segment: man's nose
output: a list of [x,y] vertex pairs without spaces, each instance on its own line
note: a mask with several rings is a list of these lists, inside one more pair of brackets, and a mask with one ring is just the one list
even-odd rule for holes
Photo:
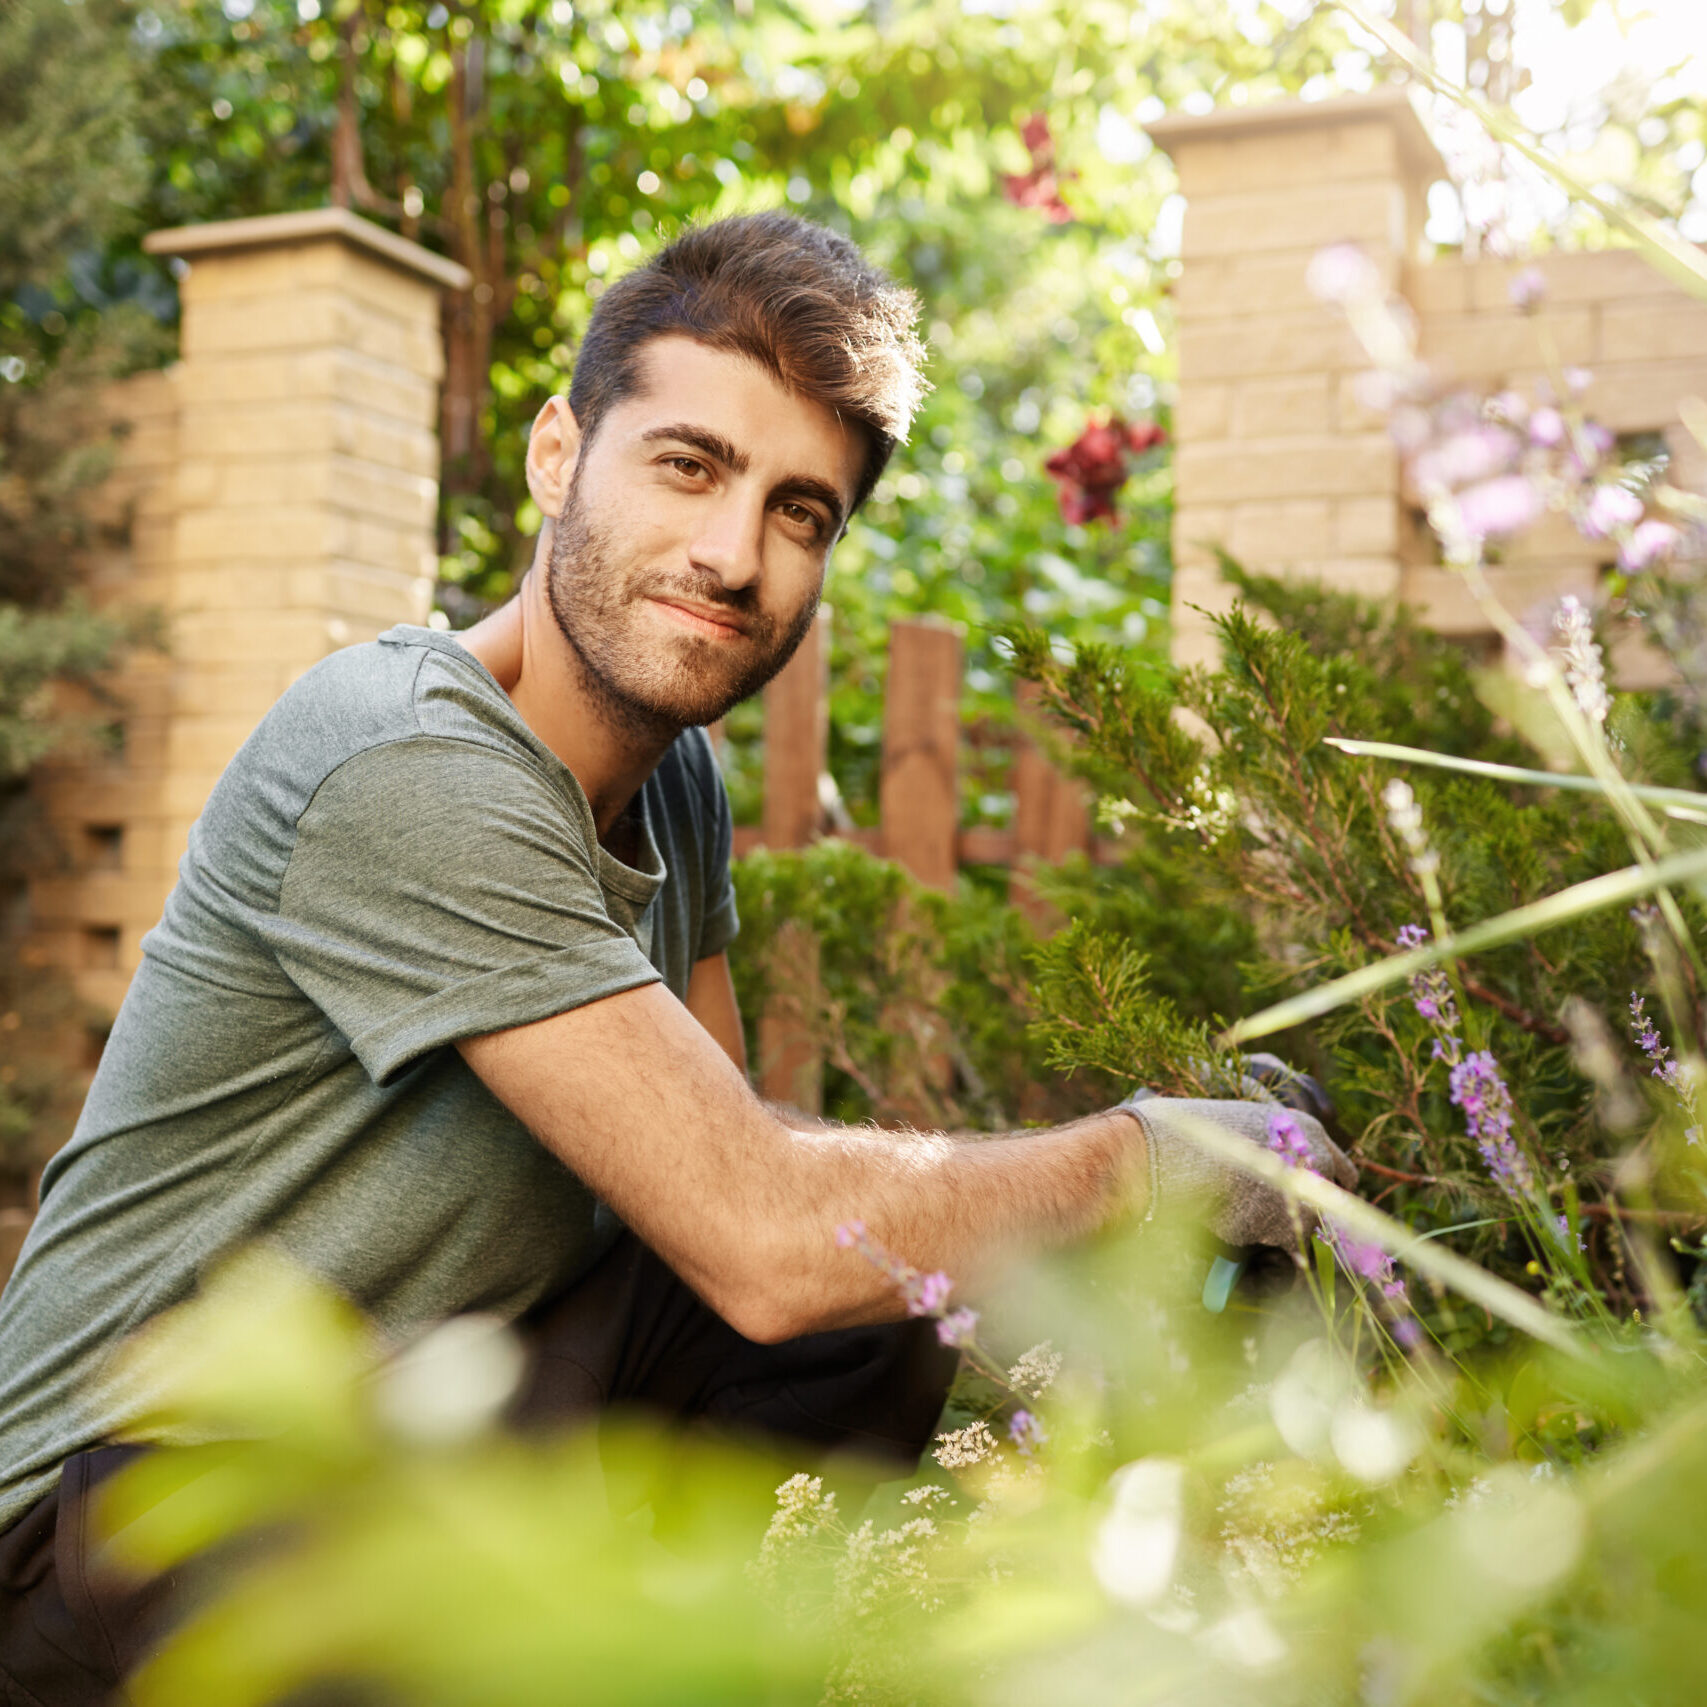
[[730,491],[709,502],[698,515],[699,527],[689,546],[689,557],[696,567],[716,575],[725,588],[732,591],[755,583],[763,569],[764,511],[762,495]]

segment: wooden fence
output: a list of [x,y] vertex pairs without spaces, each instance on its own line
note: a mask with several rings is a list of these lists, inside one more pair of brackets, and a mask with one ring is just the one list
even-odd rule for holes
[[[764,697],[764,802],[761,825],[735,829],[736,857],[760,847],[795,849],[827,835],[839,835],[903,865],[918,881],[946,891],[960,866],[977,864],[1013,867],[1016,901],[1031,906],[1022,876],[1029,860],[1056,862],[1077,849],[1104,860],[1114,857],[1109,842],[1092,834],[1084,785],[1058,772],[1023,727],[1014,736],[1013,820],[1009,827],[960,826],[959,757],[966,736],[959,717],[963,650],[959,627],[931,617],[891,623],[880,764],[879,826],[836,830],[819,789],[828,764],[828,620],[823,613],[789,664],[766,689]],[[1035,704],[1035,690],[1023,683],[1017,698],[1022,711]]]
[[[965,738],[960,718],[963,649],[960,628],[940,619],[925,618],[891,623],[881,748],[878,827],[835,829],[819,786],[828,766],[828,617],[823,612],[790,663],[764,691],[764,802],[761,826],[736,828],[736,856],[760,847],[797,849],[827,835],[839,835],[899,863],[923,884],[947,891],[962,864],[1009,866],[1013,901],[1041,921],[1047,910],[1026,879],[1030,862],[1056,862],[1078,849],[1104,861],[1115,858],[1111,843],[1092,835],[1087,790],[1057,770],[1025,729],[1024,708],[1035,704],[1035,689],[1020,685],[1021,727],[1014,736],[1012,784],[1016,804],[1010,827],[960,826],[959,758]],[[755,1076],[763,1095],[815,1113],[821,1105],[822,1067],[803,1006],[811,1005],[816,965],[815,945],[802,941],[790,945],[789,960],[797,989],[761,1016]]]

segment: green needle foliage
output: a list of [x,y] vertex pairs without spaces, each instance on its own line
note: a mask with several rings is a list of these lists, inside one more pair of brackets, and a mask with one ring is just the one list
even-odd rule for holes
[[[1044,885],[1075,925],[1044,948],[1036,997],[1053,1064],[1165,1075],[1168,1061],[1210,1061],[1209,1038],[1222,1022],[1399,951],[1401,928],[1431,925],[1425,869],[1438,885],[1448,928],[1463,928],[1630,863],[1624,832],[1600,798],[1415,766],[1403,772],[1421,812],[1428,847],[1421,855],[1396,829],[1382,790],[1398,773],[1389,761],[1349,756],[1326,743],[1333,737],[1380,740],[1509,765],[1535,761],[1482,700],[1494,692],[1451,642],[1429,633],[1403,611],[1382,613],[1349,597],[1250,576],[1227,564],[1244,601],[1216,623],[1223,663],[1173,674],[1111,646],[1082,646],[1064,663],[1041,631],[1009,630],[1016,672],[1041,686],[1048,709],[1074,739],[1074,764],[1099,790],[1103,821],[1118,828],[1126,863],[1112,876],[1070,866]],[[1491,1052],[1512,1095],[1518,1141],[1562,1214],[1568,1197],[1591,1206],[1587,1230],[1595,1269],[1607,1283],[1624,1261],[1605,1219],[1627,1130],[1640,1106],[1627,1066],[1647,1066],[1621,1035],[1631,993],[1664,986],[1643,915],[1611,909],[1467,959],[1454,970],[1466,1048]],[[1402,985],[1279,1039],[1274,1048],[1327,1083],[1344,1129],[1408,1216],[1430,1226],[1484,1218],[1471,1245],[1516,1266],[1529,1260],[1506,1197],[1449,1097],[1447,1071],[1431,1054],[1436,1034]],[[1184,944],[1227,941],[1230,914],[1246,923],[1237,989],[1219,988],[1213,1012],[1154,987],[1157,946],[1132,928],[1127,895],[1151,895],[1164,872],[1176,915],[1174,941],[1197,972],[1210,958]],[[1627,756],[1655,754],[1646,780],[1676,781],[1685,771],[1667,712],[1623,698],[1613,716]],[[1699,1165],[1675,1154],[1663,1188],[1678,1211],[1699,1210]],[[1699,831],[1674,825],[1676,846],[1693,846]],[[1699,928],[1700,901],[1683,897],[1686,917]]]

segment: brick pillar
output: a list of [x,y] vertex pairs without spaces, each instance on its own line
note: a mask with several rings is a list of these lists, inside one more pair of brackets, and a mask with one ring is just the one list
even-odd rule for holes
[[226,763],[283,689],[320,657],[402,621],[426,620],[435,573],[440,293],[468,285],[465,270],[339,208],[155,232],[144,247],[183,259],[181,362],[118,397],[119,411],[145,417],[146,467],[127,449],[135,517],[129,561],[101,581],[104,595],[157,607],[166,621],[168,652],[140,659],[119,685],[129,707],[123,757],[49,776],[44,792],[70,863],[62,875],[32,887],[33,953],[72,970],[84,997],[112,1012],[139,958],[139,938],[157,921],[191,826]]
[[1215,653],[1204,619],[1189,608],[1226,609],[1231,595],[1216,571],[1217,545],[1254,570],[1308,577],[1379,598],[1399,586],[1402,524],[1398,464],[1381,421],[1359,407],[1351,382],[1368,363],[1335,309],[1315,302],[1304,285],[1308,262],[1323,246],[1344,241],[1362,246],[1396,289],[1402,264],[1419,249],[1428,184],[1446,171],[1402,90],[1310,103],[1292,101],[1166,119],[1149,128],[1153,139],[1174,158],[1187,205],[1175,298],[1179,328],[1174,593],[1175,655],[1182,662],[1208,661]]

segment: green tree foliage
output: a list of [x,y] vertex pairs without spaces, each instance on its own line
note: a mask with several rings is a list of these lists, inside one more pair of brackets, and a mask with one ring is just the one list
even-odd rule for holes
[[107,0],[22,0],[0,9],[0,334],[0,1206],[14,1184],[62,1136],[76,1098],[77,1075],[64,1058],[68,1031],[80,1056],[80,1013],[66,988],[16,960],[22,879],[64,858],[35,820],[27,787],[32,768],[52,753],[106,740],[114,718],[100,679],[126,643],[146,636],[148,624],[131,614],[94,610],[80,592],[82,552],[118,542],[125,522],[100,507],[100,489],[116,450],[115,429],[103,419],[102,392],[107,382],[166,350],[147,272],[116,257],[150,173],[138,126],[142,108],[127,6]]

